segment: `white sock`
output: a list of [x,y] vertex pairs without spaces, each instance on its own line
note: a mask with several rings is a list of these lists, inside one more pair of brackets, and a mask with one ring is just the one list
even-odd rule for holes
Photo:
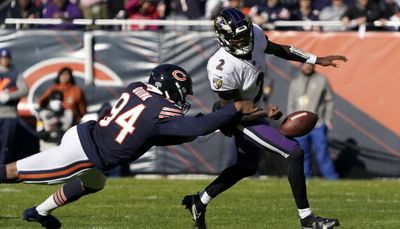
[[200,199],[202,203],[207,205],[210,201],[211,201],[212,197],[210,197],[206,191],[204,191],[199,194],[200,195]]
[[58,207],[58,206],[54,200],[53,195],[52,195],[46,199],[46,200],[36,207],[36,209],[40,215],[46,216],[46,215],[50,214],[51,211]]
[[312,212],[310,208],[307,208],[303,209],[298,209],[299,215],[301,219],[303,219],[310,215]]

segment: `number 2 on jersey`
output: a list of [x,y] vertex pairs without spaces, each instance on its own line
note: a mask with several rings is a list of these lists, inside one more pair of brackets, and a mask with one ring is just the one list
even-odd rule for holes
[[219,62],[221,63],[217,65],[216,69],[222,71],[223,71],[223,67],[225,63],[225,60],[224,59],[220,59]]
[[129,93],[123,93],[120,98],[114,106],[110,112],[109,116],[104,117],[98,124],[103,127],[108,126],[115,118],[115,123],[119,125],[122,129],[118,135],[115,139],[118,143],[122,144],[128,133],[132,134],[135,129],[134,125],[137,119],[145,108],[145,105],[141,104],[138,105],[121,114],[119,114],[124,107],[127,103],[130,97]]

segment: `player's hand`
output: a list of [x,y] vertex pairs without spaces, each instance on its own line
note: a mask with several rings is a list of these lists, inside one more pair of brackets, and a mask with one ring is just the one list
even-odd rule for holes
[[340,61],[347,62],[348,59],[344,56],[340,55],[332,55],[330,56],[322,57],[318,57],[316,63],[317,64],[324,66],[332,66],[338,68],[339,66],[338,64],[333,61]]
[[240,112],[244,115],[253,113],[253,112],[257,111],[257,108],[253,102],[248,100],[244,100],[242,101],[236,101],[234,104],[236,108],[236,110]]
[[276,120],[280,119],[283,114],[282,113],[279,109],[278,106],[274,105],[268,105],[266,109],[267,113],[267,117],[271,119]]

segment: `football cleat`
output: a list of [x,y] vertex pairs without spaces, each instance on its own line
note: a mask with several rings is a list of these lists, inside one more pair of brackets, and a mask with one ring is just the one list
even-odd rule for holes
[[198,194],[194,194],[196,195],[188,195],[184,197],[182,201],[182,205],[185,205],[186,209],[188,209],[191,215],[194,222],[194,227],[198,229],[206,229],[205,216],[206,208],[204,205],[200,206],[200,198]]
[[331,229],[335,227],[340,225],[338,219],[334,219],[324,218],[318,216],[312,213],[310,215],[303,219],[301,219],[301,224],[303,229]]
[[43,216],[38,213],[35,206],[31,208],[29,208],[24,211],[22,216],[24,221],[25,220],[31,222],[37,222],[41,224],[44,228],[49,229],[59,229],[61,226],[61,224],[59,220],[55,217],[51,215]]

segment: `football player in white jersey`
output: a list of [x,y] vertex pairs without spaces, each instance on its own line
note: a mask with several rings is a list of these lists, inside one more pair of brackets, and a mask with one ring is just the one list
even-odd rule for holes
[[[222,105],[230,101],[248,99],[262,106],[263,78],[266,73],[266,67],[265,54],[271,54],[292,61],[338,67],[334,61],[347,61],[346,57],[338,55],[319,57],[292,46],[278,44],[269,41],[261,28],[254,24],[239,10],[232,8],[228,8],[221,11],[214,21],[214,28],[221,47],[209,60],[207,65],[208,75],[212,90],[218,94],[219,99],[218,103]],[[251,122],[243,122],[235,127],[231,126],[220,130],[224,133],[234,137],[237,155],[237,163],[222,171],[218,177],[202,191],[194,195],[188,195],[183,198],[182,203],[190,212],[197,228],[206,228],[205,213],[207,205],[211,200],[243,178],[255,174],[262,151],[266,149],[271,150],[283,156],[288,161],[288,178],[299,215],[302,228],[332,228],[339,225],[339,220],[320,217],[312,212],[308,202],[305,179],[303,168],[304,152],[294,139],[285,137],[276,129],[270,126],[264,119]]]

